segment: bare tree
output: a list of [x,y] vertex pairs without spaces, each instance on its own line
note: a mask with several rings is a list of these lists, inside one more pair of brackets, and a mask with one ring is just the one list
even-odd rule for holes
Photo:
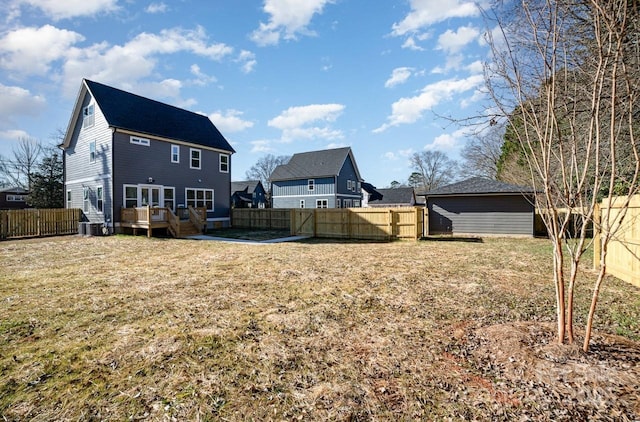
[[251,180],[260,180],[269,195],[271,191],[271,186],[270,177],[275,168],[279,165],[289,162],[290,156],[280,155],[282,156],[275,156],[271,154],[267,154],[261,158],[246,172],[245,176]]
[[499,125],[495,124],[477,133],[467,141],[461,152],[461,156],[463,160],[463,164],[460,168],[460,176],[465,178],[476,176],[483,177],[496,180],[498,173],[498,164],[500,160],[502,152],[502,147],[504,143],[504,125]]
[[420,153],[414,153],[410,158],[411,168],[421,176],[421,183],[426,191],[434,189],[452,182],[457,168],[457,162],[448,158],[446,154],[440,151],[434,150],[430,151],[424,151]]
[[20,187],[27,190],[31,189],[33,175],[36,169],[43,151],[43,146],[39,140],[32,138],[20,138],[17,145],[12,152],[12,157],[3,159],[0,165],[2,172],[7,183],[16,187]]
[[[637,101],[640,86],[638,36],[639,6],[636,0],[531,0],[518,2],[507,14],[498,13],[499,38],[488,36],[494,59],[487,67],[487,85],[496,105],[508,121],[511,135],[518,145],[535,191],[539,193],[536,199],[553,245],[554,276],[558,338],[559,343],[574,342],[574,296],[580,261],[590,244],[587,234],[590,223],[603,233],[600,238],[600,270],[595,277],[583,348],[588,350],[599,293],[606,271],[607,245],[614,238],[629,205],[629,197],[639,192],[640,154],[636,133],[640,108]],[[599,221],[594,218],[600,199],[610,206],[616,193],[628,195],[617,200],[617,204],[622,206],[618,218]],[[569,264],[569,275],[565,270],[566,260]]]

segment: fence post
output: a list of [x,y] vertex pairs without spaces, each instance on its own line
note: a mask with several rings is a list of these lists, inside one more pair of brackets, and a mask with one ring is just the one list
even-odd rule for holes
[[6,239],[8,235],[8,215],[9,215],[8,211],[0,211],[0,239]]

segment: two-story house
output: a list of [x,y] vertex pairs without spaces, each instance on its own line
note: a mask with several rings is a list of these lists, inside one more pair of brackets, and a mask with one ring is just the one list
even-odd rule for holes
[[267,208],[267,199],[266,192],[260,180],[249,180],[247,181],[237,181],[231,183],[231,190],[232,194],[231,199],[231,206],[234,208]]
[[83,79],[63,142],[65,198],[67,208],[81,208],[88,221],[107,224],[119,231],[121,208],[149,206],[167,208],[174,212],[179,208],[197,207],[206,209],[207,225],[227,226],[230,220],[231,155],[234,150],[208,117],[92,81]]
[[360,207],[362,198],[361,187],[362,180],[354,157],[350,147],[331,149],[294,154],[287,164],[280,165],[274,169],[270,178],[272,185],[272,200],[273,208],[339,208]]

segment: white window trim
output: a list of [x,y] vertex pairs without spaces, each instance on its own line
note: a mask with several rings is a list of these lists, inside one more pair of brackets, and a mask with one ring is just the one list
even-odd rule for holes
[[[95,105],[93,104],[88,104],[88,105],[84,107],[82,112],[83,116],[83,120],[82,127],[85,128],[89,128],[94,126],[95,124]],[[89,110],[91,110],[91,114],[88,113]]]
[[90,188],[85,186],[84,188],[83,186],[83,212],[87,213],[90,212],[91,205],[90,200]]
[[165,206],[167,200],[165,197],[165,190],[169,190],[173,191],[172,199],[173,205],[172,209],[171,207],[172,212],[176,212],[176,202],[175,191],[175,187],[169,186],[163,186],[162,191],[162,205]]
[[[212,195],[211,203],[212,207],[211,209],[206,208],[208,212],[212,212],[215,211],[215,194],[214,189],[196,188],[185,188],[185,195],[184,199],[185,199],[184,203],[188,208],[188,191],[192,189],[195,193],[195,200],[197,203],[197,191],[201,191],[205,192],[205,197],[207,191],[210,191]],[[205,201],[206,203],[206,198]]]
[[315,180],[313,179],[308,179],[308,183],[307,188],[308,186],[308,191],[314,191],[315,189]]
[[89,143],[89,162],[92,163],[96,162],[97,150],[97,142],[94,140]]
[[[316,199],[316,208],[328,208],[328,199]],[[322,205],[326,205],[327,206],[322,206]]]
[[65,197],[67,209],[71,209],[72,207],[72,190],[68,190],[66,191],[66,195]]
[[130,136],[130,143],[132,144],[144,146],[150,147],[150,140],[146,138],[143,138],[135,136]]
[[[171,144],[170,149],[170,155],[171,163],[179,163],[180,161],[180,146],[176,144]],[[176,154],[176,159],[174,159],[174,148],[176,148]]]
[[[222,173],[229,173],[230,163],[229,155],[227,154],[220,154],[219,157],[219,171]],[[222,169],[223,164],[222,160],[224,156],[226,159],[226,164],[225,162],[226,167],[226,171]]]
[[[189,159],[189,164],[191,169],[196,169],[200,170],[202,166],[202,150],[200,149],[194,148],[190,148]],[[193,166],[193,154],[194,150],[198,152],[198,167]]]
[[139,189],[138,185],[126,184],[124,184],[123,187],[123,193],[122,191],[123,197],[123,201],[122,203],[123,207],[126,207],[127,199],[131,200],[134,198],[127,198],[126,196],[126,192],[128,187],[137,189],[136,190],[136,207],[137,207],[139,199],[140,194],[139,193]]
[[304,209],[305,207],[305,200],[303,199],[301,199],[299,204],[299,208]]
[[[103,214],[104,212],[104,187],[102,186],[96,186],[96,204],[95,208],[97,213],[99,214]],[[99,204],[101,200],[102,205],[100,208]],[[99,194],[100,191],[100,196]],[[99,197],[101,196],[102,198]]]

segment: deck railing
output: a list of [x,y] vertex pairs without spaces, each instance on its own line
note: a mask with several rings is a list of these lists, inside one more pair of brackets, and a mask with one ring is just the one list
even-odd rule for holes
[[177,215],[173,213],[170,208],[162,207],[155,207],[145,206],[147,207],[125,208],[121,208],[121,226],[147,229],[150,237],[152,228],[169,228],[176,237],[180,237],[180,219],[188,219],[197,227],[201,230],[205,229],[206,219],[206,208],[194,208],[190,206],[185,212],[178,211]]

